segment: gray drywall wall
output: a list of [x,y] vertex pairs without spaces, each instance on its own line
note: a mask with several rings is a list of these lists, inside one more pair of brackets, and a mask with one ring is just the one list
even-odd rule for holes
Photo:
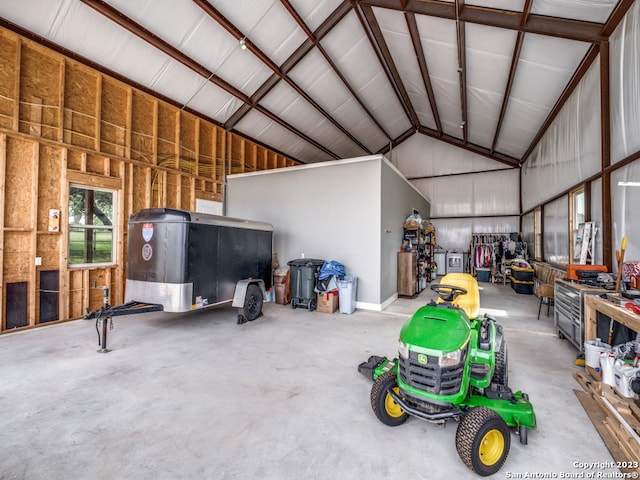
[[357,303],[379,305],[380,232],[380,170],[381,156],[355,160],[348,160],[265,171],[252,174],[233,175],[228,177],[226,213],[229,216],[269,222],[274,226],[274,243],[280,265],[285,266],[287,262],[302,257],[338,261],[344,264],[348,275],[358,276]]
[[397,253],[400,249],[403,237],[403,222],[412,212],[412,208],[418,210],[423,219],[429,219],[430,213],[430,204],[402,175],[397,169],[387,162],[383,162],[381,170],[381,229],[380,270],[381,274],[380,283],[380,296],[383,304],[395,298],[397,291]]
[[274,227],[274,242],[280,265],[299,258],[304,253],[305,257],[339,261],[345,265],[347,273],[358,277],[357,307],[378,310],[394,299],[397,291],[397,253],[402,242],[402,224],[414,207],[427,219],[429,214],[429,204],[409,182],[381,155],[245,174],[228,176],[226,214],[230,216],[270,222]]

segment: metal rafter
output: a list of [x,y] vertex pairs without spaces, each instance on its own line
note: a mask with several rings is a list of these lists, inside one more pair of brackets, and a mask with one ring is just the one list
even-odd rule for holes
[[426,60],[420,37],[416,20],[414,14],[409,12],[404,13],[411,39],[415,51],[418,64],[420,69],[423,82],[426,90],[429,103],[436,124],[436,128],[438,135],[442,135],[442,126],[432,85],[430,78]]
[[[491,152],[494,152],[497,144],[510,96],[521,51],[524,35],[523,31],[518,31],[511,63],[500,112],[498,121],[491,148]],[[533,0],[526,0],[521,17],[520,24],[522,28],[526,23],[530,13],[531,5]]]
[[292,88],[325,118],[337,128],[354,143],[368,154],[373,153],[366,147],[304,91],[291,79],[256,45],[239,29],[220,12],[206,0],[193,0],[196,4],[237,40],[244,39],[244,46],[253,54],[274,73],[270,90],[276,85],[278,81],[283,80]]
[[[315,47],[323,56],[351,94],[370,118],[385,136],[390,140],[390,136],[369,110],[339,69],[320,44],[320,40],[351,11],[352,6],[349,2],[345,1],[312,33],[292,7],[286,0],[281,0],[282,3],[308,36],[307,40],[281,65],[280,70],[285,76],[307,54]],[[224,127],[232,129],[251,109],[255,105],[276,85],[280,78],[276,75],[272,75],[251,97],[251,105],[243,105],[229,118]]]
[[467,105],[466,70],[466,46],[465,23],[459,19],[464,7],[464,0],[455,0],[456,14],[456,27],[457,41],[458,63],[458,68],[461,103],[461,127],[463,134],[463,140],[465,144],[468,142],[468,132],[469,128],[468,124]]
[[[243,93],[202,65],[180,51],[102,0],[80,0],[84,3],[132,33],[190,69],[233,96],[245,103],[250,105],[250,99]],[[272,120],[320,150],[336,159],[341,158],[339,156],[277,116],[263,107],[255,105],[255,109]]]
[[[603,24],[530,14],[526,26],[520,26],[520,15],[507,11],[493,8],[466,5],[459,18],[462,22],[491,26],[519,31],[587,42],[598,42],[604,40],[603,30]],[[402,11],[454,20],[456,19],[456,4],[447,2],[435,2],[420,0],[352,0],[358,4],[393,9]],[[628,2],[631,0],[622,0]]]
[[420,122],[399,74],[396,67],[372,8],[366,5],[360,5],[356,12],[361,23],[386,75],[410,121],[414,130],[420,127]]

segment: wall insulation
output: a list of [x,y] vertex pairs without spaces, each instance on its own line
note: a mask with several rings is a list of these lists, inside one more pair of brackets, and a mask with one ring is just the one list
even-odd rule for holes
[[553,264],[565,264],[569,263],[569,234],[568,230],[569,220],[569,205],[567,196],[563,196],[558,199],[545,205],[543,218],[544,228],[544,249],[543,256],[546,261]]
[[612,66],[610,74],[611,108],[611,163],[615,163],[640,151],[640,6],[640,2],[635,2],[628,11],[624,19],[610,38],[610,62]]
[[[92,286],[110,286],[110,304],[122,303],[124,293],[124,266],[128,216],[144,207],[172,207],[194,210],[196,199],[223,201],[225,174],[250,172],[294,165],[293,161],[180,109],[157,99],[4,29],[0,29],[0,197],[0,271],[1,284],[0,332],[16,327],[32,327],[46,322],[82,317],[86,308],[97,309],[102,303],[103,290]],[[115,258],[113,263],[72,267],[67,265],[69,193],[69,184],[112,190],[116,193]],[[49,226],[50,210],[60,210],[59,228],[53,229]]]
[[[620,250],[623,236],[627,236],[627,243],[625,257],[625,261],[640,261],[640,222],[637,208],[640,203],[640,159],[615,171],[611,173],[611,195],[612,210],[616,213],[613,218],[612,232],[613,236],[613,251]],[[618,182],[635,182],[636,186],[621,186]]]
[[531,154],[522,168],[522,187],[523,211],[527,211],[600,171],[601,164],[600,105],[600,87],[599,76],[600,64],[597,59],[590,68]]

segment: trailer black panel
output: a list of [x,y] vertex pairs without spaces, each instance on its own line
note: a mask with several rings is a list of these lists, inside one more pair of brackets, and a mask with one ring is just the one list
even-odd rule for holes
[[266,290],[272,286],[272,251],[273,229],[271,224],[172,209],[145,209],[131,216],[129,220],[127,262],[127,275],[125,301],[131,301],[162,304],[165,311],[181,312],[231,301],[239,281],[249,279],[263,280]]

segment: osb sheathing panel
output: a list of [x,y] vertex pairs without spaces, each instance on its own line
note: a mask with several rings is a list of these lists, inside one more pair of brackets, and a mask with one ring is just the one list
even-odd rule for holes
[[129,110],[129,90],[120,84],[107,79],[103,79],[101,91],[101,122],[100,131],[101,137],[100,148],[102,152],[120,156],[125,156],[127,124],[127,114]]
[[132,199],[130,209],[130,213],[134,213],[140,210],[151,206],[150,168],[145,167],[133,166]]
[[61,203],[60,186],[61,182],[61,152],[60,148],[44,144],[39,148],[38,189],[37,216],[36,221],[37,231],[42,232],[47,232],[49,225],[49,210],[54,209],[61,210]]
[[180,118],[180,170],[192,174],[197,174],[198,154],[198,135],[199,137],[198,120],[193,115],[180,111]]
[[157,101],[146,95],[134,91],[132,95],[131,158],[145,162],[150,164],[154,164],[155,140],[154,136],[155,134],[154,128],[155,122]]
[[94,148],[96,144],[97,128],[97,112],[98,78],[97,74],[70,62],[66,62],[64,90],[64,142],[86,148]]
[[64,61],[59,57],[53,56],[39,49],[35,49],[28,45],[23,45],[21,52],[20,77],[20,131],[28,134],[39,135],[47,139],[58,140],[61,126],[60,114],[61,94],[60,80],[63,70]]
[[111,167],[110,162],[110,158],[98,155],[88,155],[86,162],[86,172],[104,176],[110,176],[110,171]]
[[178,115],[177,110],[173,107],[168,106],[163,103],[159,103],[158,108],[158,133],[157,144],[158,164],[175,168],[178,168],[177,161],[177,153]]
[[32,252],[32,236],[31,232],[4,231],[4,238],[3,267],[3,282],[8,283],[13,282],[30,281],[31,266],[35,261],[35,252]]
[[3,68],[0,68],[0,128],[12,129],[14,124],[14,119],[17,102],[17,80],[19,49],[19,40],[14,37],[7,35],[4,31],[0,30],[0,64]]
[[31,228],[31,210],[37,198],[32,188],[34,171],[31,167],[34,162],[35,149],[38,144],[32,141],[21,140],[8,137],[7,140],[5,184],[4,224],[5,228]]
[[69,149],[67,153],[67,166],[70,170],[85,171],[86,169],[86,153],[77,150]]
[[204,122],[200,122],[199,143],[198,141],[199,159],[199,166],[198,175],[211,178],[215,175],[214,169],[215,163],[214,159],[215,145],[215,132],[214,127]]
[[59,257],[58,253],[60,247],[61,233],[52,233],[50,234],[39,234],[37,238],[37,256],[41,257],[42,264],[40,268],[46,270],[57,270],[61,268],[59,261]]
[[182,184],[180,192],[181,194],[181,200],[180,204],[182,209],[191,210],[195,210],[195,179],[185,176],[179,176]]
[[181,184],[180,175],[171,173],[166,175],[166,197],[165,202],[168,208],[181,208]]
[[79,317],[85,314],[85,309],[87,306],[84,299],[84,294],[85,290],[84,285],[84,271],[80,270],[69,270],[69,280],[68,284],[69,286],[68,297],[69,314],[70,318]]

